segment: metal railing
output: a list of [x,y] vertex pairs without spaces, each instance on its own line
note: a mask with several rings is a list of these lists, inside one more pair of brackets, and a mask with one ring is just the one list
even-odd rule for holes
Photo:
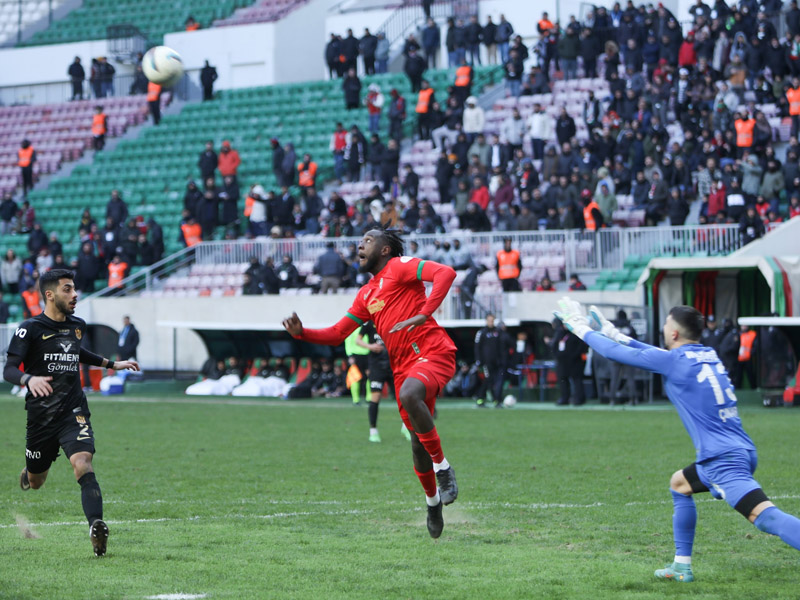
[[[426,17],[423,9],[421,0],[407,0],[405,4],[394,11],[376,31],[382,31],[391,46],[402,39],[413,29],[420,27]],[[450,17],[467,19],[470,15],[478,15],[478,0],[446,0],[432,2],[430,8],[430,16],[436,20]]]
[[[72,83],[67,80],[62,81],[50,82],[12,86],[0,87],[0,106],[35,105],[63,103],[71,100],[73,95]],[[107,97],[122,97],[146,92],[146,88],[142,90],[133,90],[135,78],[133,74],[116,74],[113,79],[113,88]],[[190,81],[188,72],[172,89],[177,98],[184,100],[190,96],[191,88],[198,86]],[[86,80],[83,84],[83,98],[88,99],[96,98],[97,96],[90,81]]]
[[[510,236],[513,247],[521,251],[523,268],[558,269],[565,279],[574,273],[595,273],[606,270],[622,270],[627,257],[636,255],[640,257],[724,256],[742,246],[737,224],[650,228],[604,229],[595,233],[577,230],[474,233],[464,232],[446,234],[405,236],[405,253],[435,260],[442,259],[442,250],[436,245],[458,240],[474,261],[493,269],[496,254],[503,246],[503,239]],[[242,271],[253,256],[263,263],[268,257],[278,265],[286,254],[304,275],[309,272],[329,243],[346,256],[351,255],[362,238],[354,237],[327,238],[312,236],[297,238],[211,241],[182,250],[124,279],[120,288],[107,288],[89,297],[131,295],[163,289],[166,278],[174,274],[189,274],[191,264],[205,265],[216,264],[241,265]],[[490,311],[496,309],[490,298],[475,298]],[[412,241],[418,245],[415,252],[411,247]]]

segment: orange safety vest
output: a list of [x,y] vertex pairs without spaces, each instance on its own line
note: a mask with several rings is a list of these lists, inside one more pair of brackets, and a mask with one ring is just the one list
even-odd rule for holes
[[786,92],[786,96],[789,102],[789,112],[791,116],[800,115],[800,89],[791,88]]
[[161,85],[152,82],[148,82],[147,95],[147,101],[150,102],[159,100],[159,97],[162,89]]
[[253,206],[255,203],[255,199],[249,195],[248,195],[245,200],[244,213],[243,211],[244,216],[249,218],[252,212]]
[[456,72],[456,76],[454,85],[457,87],[466,87],[470,85],[471,81],[471,76],[472,68],[468,65],[464,65],[457,68]]
[[185,223],[180,226],[186,243],[187,247],[191,247],[201,242],[202,240],[202,229],[200,225],[196,223],[194,224]]
[[31,165],[34,151],[34,149],[32,145],[27,148],[23,149],[21,147],[18,151],[18,166],[23,167],[27,167]]
[[545,19],[541,19],[538,23],[539,30],[543,32],[547,30],[553,30],[554,28],[554,24],[550,21]]
[[40,303],[40,297],[39,293],[36,289],[32,288],[21,293],[31,317],[36,316],[42,313],[42,309]]
[[99,136],[103,135],[107,132],[107,128],[106,124],[107,116],[101,113],[93,115],[92,128],[91,128],[93,136]]
[[197,22],[194,23],[186,25],[186,31],[195,31],[200,29],[200,24]]
[[123,262],[117,263],[110,263],[108,267],[109,276],[108,277],[108,286],[112,288],[120,287],[122,279],[124,279],[125,273],[128,267],[127,263]]
[[593,199],[588,205],[584,207],[583,212],[584,221],[585,225],[585,229],[589,231],[597,231],[598,225],[595,221],[593,214],[592,214],[594,209],[600,210],[598,205]]
[[747,120],[739,119],[735,121],[735,128],[737,133],[736,142],[737,147],[744,148],[748,148],[752,146],[753,140],[753,131],[755,124],[755,120],[751,119]]
[[498,271],[498,276],[501,280],[518,278],[520,274],[519,264],[520,254],[518,250],[504,251],[506,250],[501,250],[496,254],[499,268]]
[[315,178],[317,171],[317,165],[315,162],[311,161],[306,169],[303,162],[298,163],[298,185],[302,187],[312,187],[315,182]]
[[429,112],[430,108],[430,99],[434,92],[433,88],[429,88],[419,91],[418,102],[416,108],[416,112],[424,114]]
[[750,361],[754,342],[756,335],[756,331],[750,330],[740,334],[740,344],[738,360],[740,362],[745,362]]

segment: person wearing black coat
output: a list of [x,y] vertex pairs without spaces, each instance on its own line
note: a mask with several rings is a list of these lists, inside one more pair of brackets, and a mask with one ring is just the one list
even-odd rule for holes
[[389,192],[393,178],[398,175],[400,155],[397,142],[396,140],[390,138],[381,156],[380,179],[383,185],[383,192]]
[[72,95],[71,100],[83,100],[83,82],[85,79],[85,71],[81,63],[81,58],[76,56],[73,63],[69,65],[68,72],[72,86]]
[[570,403],[574,405],[580,405],[585,403],[585,396],[583,386],[583,375],[584,363],[581,356],[587,349],[586,345],[576,336],[566,330],[557,318],[553,323],[554,332],[552,338],[546,339],[555,357],[556,365],[556,374],[559,381],[560,396],[557,405],[565,405]]
[[106,217],[111,218],[115,226],[121,226],[126,220],[128,216],[128,208],[126,204],[122,199],[117,189],[111,191],[111,197],[106,207]]
[[209,178],[214,178],[218,163],[218,157],[213,148],[213,141],[210,140],[205,143],[205,149],[200,155],[198,162],[198,167],[201,173],[202,181],[205,181]]
[[345,107],[349,110],[359,108],[360,104],[360,92],[362,88],[362,85],[356,73],[355,68],[350,68],[347,73],[347,76],[343,79],[342,88],[344,92]]
[[206,60],[205,64],[200,73],[200,79],[203,90],[203,100],[206,101],[213,100],[213,86],[218,76],[216,69],[210,65],[208,60]]
[[340,37],[333,32],[330,39],[325,48],[325,58],[329,71],[330,78],[341,77],[343,73],[343,63],[341,62],[342,48],[342,42]]
[[240,197],[240,189],[236,178],[229,176],[224,177],[223,190],[219,197],[222,201],[221,218],[221,224],[227,226],[238,222],[239,217],[238,208],[238,204]]
[[197,205],[202,198],[202,193],[198,188],[194,181],[188,181],[187,188],[184,197],[183,203],[184,205],[184,209],[188,211],[190,215],[196,218],[197,216]]
[[492,20],[491,14],[487,18],[487,23],[483,26],[482,35],[483,42],[487,50],[487,62],[490,64],[497,64],[497,50],[496,39],[497,25]]
[[566,108],[562,108],[561,112],[556,121],[556,134],[559,144],[562,145],[570,141],[576,135],[576,126],[573,118],[567,113]]
[[739,225],[739,231],[743,246],[765,235],[765,227],[762,219],[758,214],[754,206],[751,205],[746,208],[746,214],[742,216]]
[[433,19],[427,19],[426,27],[422,30],[421,37],[422,44],[425,54],[428,68],[437,68],[437,56],[441,41],[440,29]]
[[293,143],[287,143],[284,148],[284,153],[283,160],[281,164],[281,178],[278,185],[290,187],[294,182],[296,169],[297,158]]
[[597,58],[601,50],[601,45],[597,37],[592,30],[588,28],[584,28],[580,35],[579,55],[583,58],[584,69],[587,77],[593,78],[597,76],[596,66],[597,64]]
[[341,45],[342,53],[345,59],[343,67],[343,72],[347,72],[351,69],[357,69],[357,58],[359,54],[359,41],[353,34],[352,29],[347,29],[347,36],[342,40]]
[[371,75],[375,74],[375,55],[378,41],[377,37],[371,34],[369,30],[365,28],[364,36],[360,39],[359,46],[364,65],[364,70],[367,75]]
[[147,226],[150,242],[153,248],[154,254],[154,262],[160,261],[163,255],[165,248],[164,243],[163,230],[160,224],[156,222],[155,218],[151,216],[147,221]]
[[476,64],[481,65],[480,50],[480,45],[483,39],[483,29],[479,23],[477,15],[471,16],[469,24],[466,25],[464,29],[465,34],[466,48],[470,55],[470,65],[473,66]]
[[83,244],[77,260],[77,268],[75,278],[75,286],[78,291],[90,294],[95,291],[95,284],[100,272],[100,261],[94,253],[92,244],[87,242]]
[[201,227],[204,241],[213,239],[214,230],[218,224],[219,218],[219,190],[214,186],[208,188],[204,191],[203,196],[197,206],[197,220]]
[[423,74],[426,69],[426,63],[424,59],[418,55],[417,51],[412,49],[409,53],[405,60],[404,70],[410,81],[412,93],[419,93]]

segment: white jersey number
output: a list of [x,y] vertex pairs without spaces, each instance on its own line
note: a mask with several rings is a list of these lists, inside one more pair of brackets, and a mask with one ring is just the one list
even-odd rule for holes
[[[708,380],[715,396],[716,404],[725,404],[725,399],[723,393],[722,388],[716,375],[709,364],[703,364],[703,365],[700,371],[697,375],[697,380],[700,384]],[[736,402],[736,398],[729,386],[725,389],[725,393],[730,401]],[[720,374],[724,374],[724,366],[720,363],[717,364],[717,370]]]

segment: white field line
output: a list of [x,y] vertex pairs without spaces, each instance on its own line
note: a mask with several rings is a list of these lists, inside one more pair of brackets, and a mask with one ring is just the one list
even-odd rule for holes
[[202,599],[208,596],[206,593],[200,594],[170,593],[172,594],[163,594],[147,596],[146,595],[145,600],[197,600]]
[[[378,501],[315,501],[285,501],[266,501],[262,504],[302,504],[313,506],[371,504],[373,508],[364,508],[344,510],[298,511],[261,514],[235,514],[176,517],[148,518],[124,520],[107,520],[107,523],[117,525],[128,525],[173,522],[185,522],[230,519],[251,519],[274,520],[310,516],[334,516],[363,515],[373,513],[381,507],[389,505],[407,505],[407,502],[395,501],[382,502]],[[535,511],[557,509],[596,509],[615,505],[603,502],[585,503],[521,503],[499,502],[462,502],[455,506],[468,510],[483,510],[494,511],[498,509],[505,509],[523,511]],[[33,527],[86,526],[86,521],[65,521],[32,523],[28,524]],[[672,505],[672,500],[655,500],[651,501],[634,501],[621,504],[625,506]],[[769,498],[776,500],[787,499],[796,500],[800,499],[800,495],[776,495]],[[422,512],[422,506],[402,509],[398,512]],[[12,529],[18,527],[17,523],[0,524],[0,529]],[[710,497],[697,499],[702,503],[712,503],[718,501]],[[236,505],[234,501],[229,505]]]

